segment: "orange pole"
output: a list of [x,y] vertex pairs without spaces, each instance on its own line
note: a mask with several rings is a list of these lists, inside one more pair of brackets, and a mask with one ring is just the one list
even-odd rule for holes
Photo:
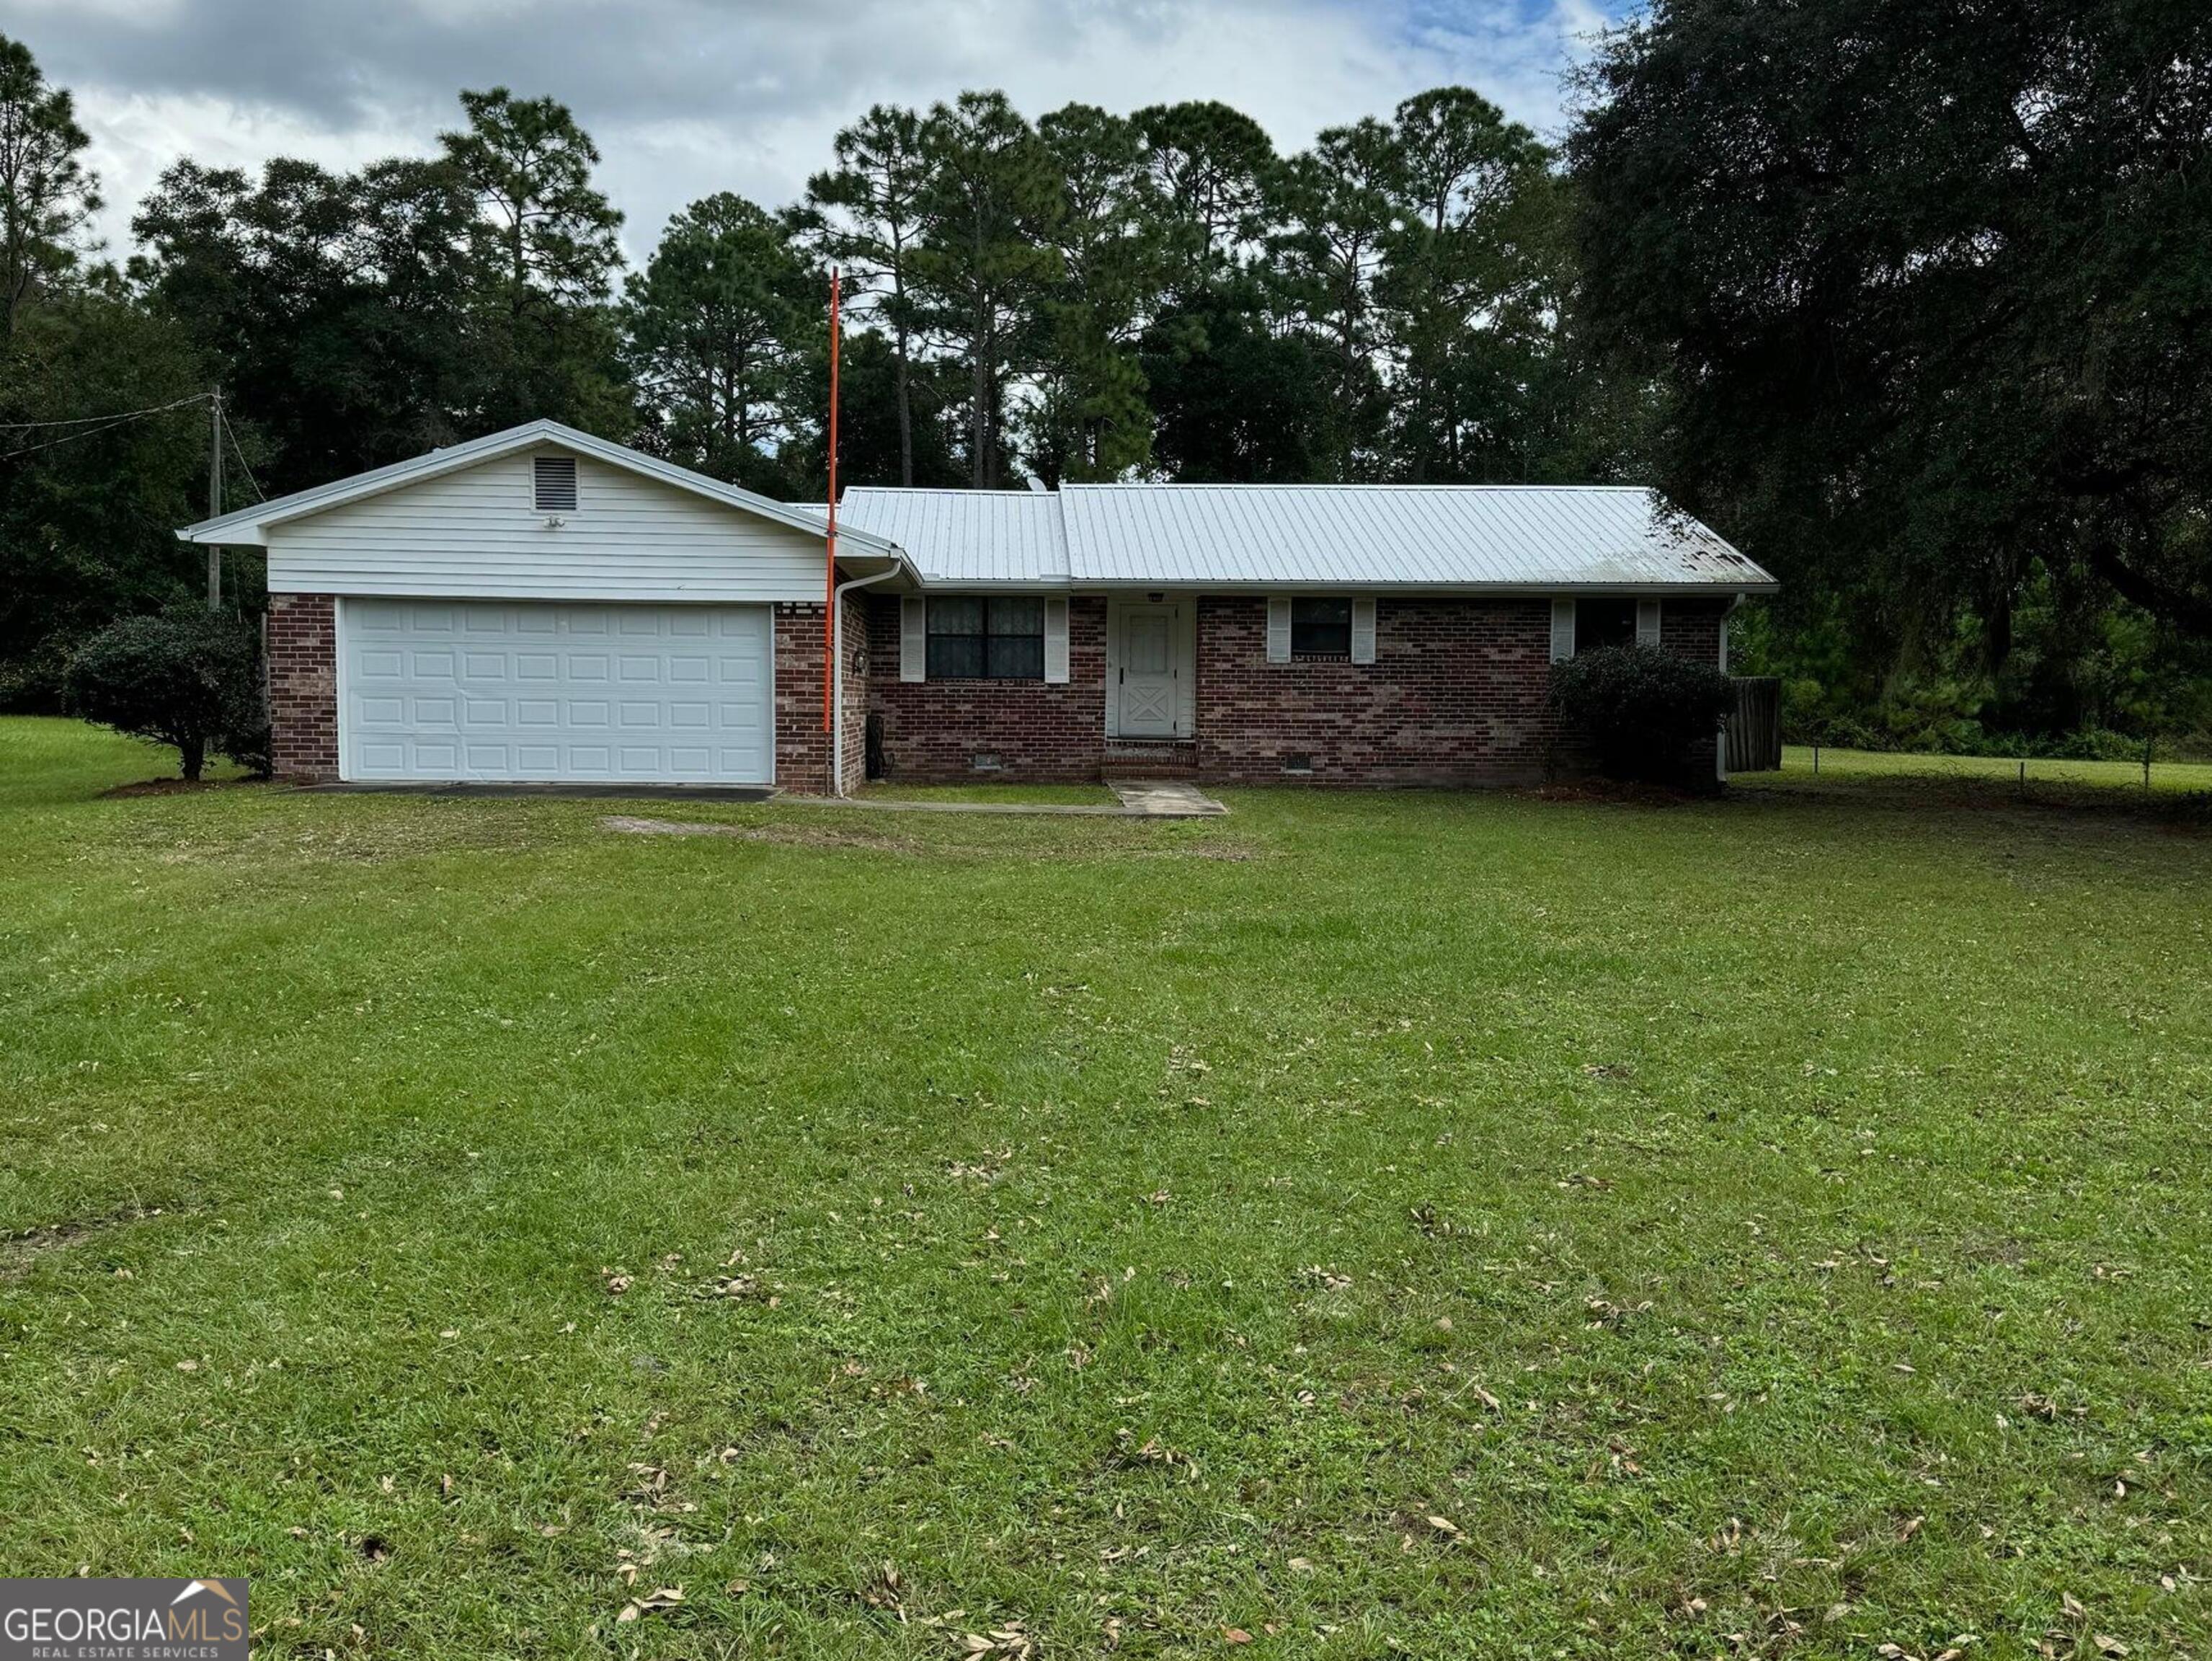
[[[828,508],[825,572],[824,642],[822,693],[822,730],[836,742],[832,730],[832,694],[834,657],[836,648],[836,539],[840,317],[839,273],[833,268],[830,301],[830,374],[827,434]],[[831,759],[825,754],[825,769]]]

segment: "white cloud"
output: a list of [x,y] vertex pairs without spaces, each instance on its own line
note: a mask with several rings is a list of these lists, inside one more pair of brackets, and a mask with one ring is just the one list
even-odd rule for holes
[[384,155],[427,152],[458,116],[457,89],[499,83],[568,101],[605,152],[602,182],[630,218],[626,238],[634,255],[648,248],[668,216],[700,195],[731,188],[771,205],[793,198],[827,159],[833,132],[877,100],[924,106],[970,87],[1001,87],[1030,116],[1077,99],[1124,112],[1152,102],[1213,97],[1250,113],[1286,150],[1304,145],[1320,127],[1382,113],[1423,87],[1463,82],[1547,136],[1559,129],[1562,68],[1609,19],[1597,0],[848,0],[836,7],[769,0],[386,0],[380,5],[327,7],[286,0],[161,0],[155,5],[0,0],[0,30],[27,41],[52,79],[73,88],[111,204],[100,226],[117,254],[128,250],[131,211],[177,155],[248,168],[281,153],[344,167]]

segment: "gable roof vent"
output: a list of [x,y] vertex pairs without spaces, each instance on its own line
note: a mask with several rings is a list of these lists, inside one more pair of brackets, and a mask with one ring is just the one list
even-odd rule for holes
[[570,513],[576,510],[578,505],[576,459],[570,456],[538,456],[533,461],[534,508],[542,513]]

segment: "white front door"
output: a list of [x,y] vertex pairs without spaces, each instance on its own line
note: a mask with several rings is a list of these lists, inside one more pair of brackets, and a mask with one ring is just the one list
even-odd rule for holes
[[1176,608],[1163,605],[1133,605],[1121,607],[1118,656],[1119,735],[1137,738],[1174,738],[1178,701]]
[[763,784],[773,782],[772,628],[769,606],[345,599],[340,604],[342,777],[354,781],[611,782]]

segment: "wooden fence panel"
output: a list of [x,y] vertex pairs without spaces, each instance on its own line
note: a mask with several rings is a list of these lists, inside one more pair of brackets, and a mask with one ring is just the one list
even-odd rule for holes
[[1727,727],[1727,769],[1730,774],[1778,770],[1782,764],[1782,740],[1779,715],[1780,679],[1771,677],[1738,677],[1734,678],[1735,705]]

